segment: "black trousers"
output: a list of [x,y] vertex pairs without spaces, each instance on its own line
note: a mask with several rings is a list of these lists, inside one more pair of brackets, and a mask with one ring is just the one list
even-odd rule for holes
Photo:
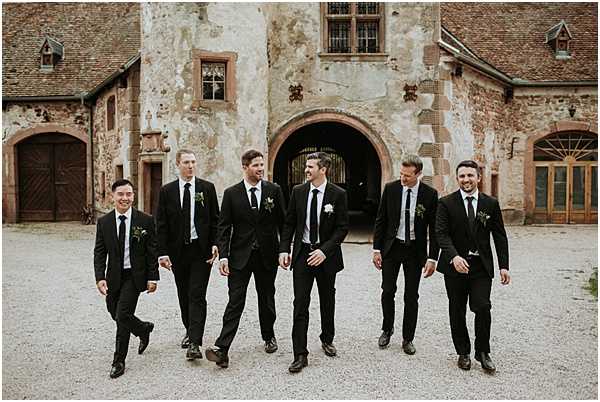
[[201,346],[205,327],[207,310],[206,293],[210,275],[211,265],[207,263],[195,240],[190,245],[184,245],[180,256],[178,260],[173,262],[173,271],[175,278],[182,320],[191,342]]
[[491,325],[491,306],[490,297],[492,280],[482,263],[479,257],[468,259],[470,274],[444,275],[446,289],[449,301],[449,313],[452,338],[457,354],[461,355],[470,354],[471,346],[469,335],[466,323],[466,312],[467,300],[471,311],[475,313],[474,325],[475,329],[475,352],[490,352],[490,346],[489,342]]
[[294,355],[308,354],[307,345],[307,336],[309,321],[309,315],[310,299],[313,283],[316,279],[319,297],[321,321],[321,333],[320,338],[322,342],[329,343],[333,342],[335,330],[334,325],[335,301],[335,281],[336,273],[326,272],[322,266],[311,267],[306,264],[310,250],[309,245],[303,245],[298,258],[298,264],[294,266],[293,273],[294,303],[292,337]]
[[383,315],[382,331],[393,331],[394,327],[395,313],[395,295],[397,288],[397,280],[401,264],[404,272],[404,309],[402,331],[402,336],[405,341],[413,341],[417,323],[418,311],[418,300],[419,296],[418,291],[421,275],[421,267],[418,260],[416,250],[414,246],[407,246],[396,239],[394,242],[390,251],[383,260],[382,265],[382,291],[381,300]]
[[125,362],[129,346],[130,334],[140,337],[146,330],[144,322],[134,315],[138,299],[140,293],[136,288],[132,278],[130,270],[123,270],[121,276],[121,286],[119,290],[113,293],[109,292],[106,298],[107,308],[111,316],[117,325],[115,348],[113,363],[120,362]]
[[260,250],[253,250],[245,267],[240,270],[230,266],[230,273],[228,277],[228,290],[229,300],[223,316],[223,327],[215,345],[222,349],[228,350],[238,329],[241,316],[245,306],[247,290],[250,279],[253,273],[258,300],[258,310],[261,334],[264,341],[270,340],[274,335],[273,326],[276,318],[275,303],[275,281],[278,267],[265,268]]

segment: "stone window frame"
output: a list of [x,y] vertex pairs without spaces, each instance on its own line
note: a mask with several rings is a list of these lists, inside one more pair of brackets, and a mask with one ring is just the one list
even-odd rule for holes
[[[220,108],[231,109],[235,108],[237,98],[236,89],[236,69],[237,53],[233,52],[214,52],[197,49],[192,49],[193,73],[193,95],[192,108],[204,107],[207,108]],[[225,100],[207,100],[203,99],[202,82],[202,62],[217,62],[226,64],[225,79]]]
[[[105,126],[107,132],[112,132],[117,130],[118,115],[117,98],[117,94],[115,89],[107,94],[106,100],[105,115]],[[110,118],[109,109],[108,105],[111,98],[114,98],[114,112],[112,117],[113,121],[112,120],[113,125],[109,129],[109,124]]]
[[[357,2],[349,2],[350,6],[350,14],[343,16],[331,15],[327,14],[327,2],[320,2],[321,26],[321,47],[322,51],[318,53],[319,57],[325,59],[333,61],[386,61],[388,56],[385,50],[385,12],[386,10],[384,2],[377,2],[379,10],[377,15],[360,16],[356,14],[356,8]],[[350,39],[351,53],[327,53],[329,29],[328,24],[330,20],[341,19],[347,19],[350,15],[351,25]],[[358,40],[357,35],[357,20],[362,21],[373,20],[377,20],[379,24],[378,40],[379,44],[379,52],[375,53],[358,53],[356,49]]]

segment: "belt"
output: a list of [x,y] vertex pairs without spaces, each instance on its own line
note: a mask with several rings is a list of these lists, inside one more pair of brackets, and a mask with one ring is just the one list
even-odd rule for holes
[[189,245],[194,244],[198,242],[198,238],[194,239],[192,239],[188,242],[187,240],[184,240],[184,245]]
[[310,251],[315,251],[313,250],[319,249],[321,244],[319,243],[311,244],[302,242],[302,246],[310,249]]

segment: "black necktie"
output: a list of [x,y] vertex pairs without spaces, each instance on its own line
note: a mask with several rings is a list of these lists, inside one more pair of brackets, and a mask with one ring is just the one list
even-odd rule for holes
[[126,227],[125,220],[128,218],[124,215],[120,215],[119,218],[120,220],[118,237],[120,249],[120,265],[122,270],[124,267],[124,253],[125,245],[126,231]]
[[258,212],[258,203],[256,195],[257,188],[256,187],[252,187],[250,188],[251,196],[251,205],[252,209],[254,212]]
[[468,212],[468,219],[471,230],[473,229],[473,226],[475,222],[475,213],[474,208],[472,203],[475,197],[471,196],[467,196],[469,197],[466,197],[468,204],[468,208],[467,206]]
[[411,189],[407,189],[407,192],[405,206],[405,215],[404,219],[405,227],[405,242],[406,244],[410,244],[410,216],[411,194]]
[[317,196],[320,190],[316,189],[312,189],[313,196],[311,201],[310,214],[310,240],[311,244],[316,244],[318,239],[318,227]]
[[191,197],[190,190],[191,184],[187,182],[184,186],[183,204],[182,208],[184,221],[183,223],[184,237],[184,244],[190,244],[191,240]]

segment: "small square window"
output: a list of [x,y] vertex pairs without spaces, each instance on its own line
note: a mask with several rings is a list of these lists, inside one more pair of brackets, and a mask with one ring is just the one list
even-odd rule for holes
[[193,80],[194,84],[194,90],[193,107],[201,106],[206,107],[216,106],[222,104],[233,105],[235,102],[235,63],[237,56],[234,52],[209,52],[198,50],[193,50],[193,56],[194,76]]

